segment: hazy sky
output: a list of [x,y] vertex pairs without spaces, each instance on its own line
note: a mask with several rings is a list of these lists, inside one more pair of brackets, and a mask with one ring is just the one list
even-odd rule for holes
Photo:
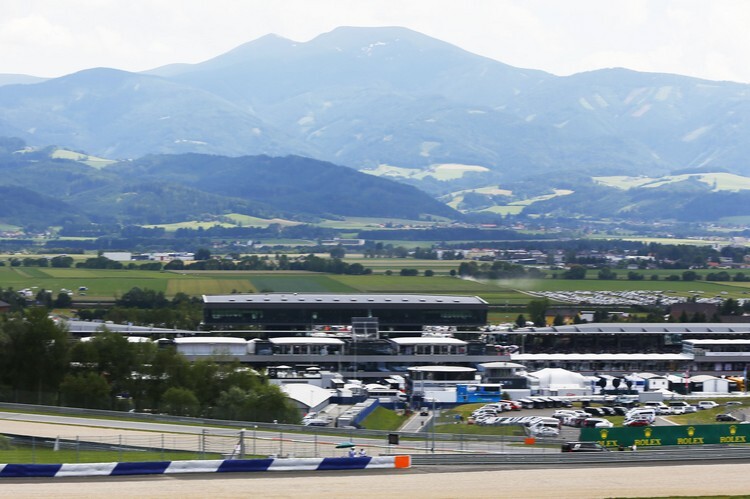
[[624,67],[641,71],[675,73],[717,80],[750,81],[750,0],[735,0],[1,0],[0,5],[0,73],[17,73],[53,77],[93,67],[109,67],[136,72],[175,62],[201,62],[271,32],[296,41],[307,41],[338,26],[403,26],[459,46],[463,49],[519,67],[541,69],[561,76],[602,67]]

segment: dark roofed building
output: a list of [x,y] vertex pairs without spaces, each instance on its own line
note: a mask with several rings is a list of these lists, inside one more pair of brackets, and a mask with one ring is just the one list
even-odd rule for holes
[[305,330],[322,325],[350,325],[353,318],[366,317],[377,317],[381,330],[421,330],[425,325],[473,328],[487,325],[488,302],[478,297],[406,294],[355,294],[270,293],[256,294],[204,295],[204,324],[209,328],[226,328],[259,327],[265,329]]

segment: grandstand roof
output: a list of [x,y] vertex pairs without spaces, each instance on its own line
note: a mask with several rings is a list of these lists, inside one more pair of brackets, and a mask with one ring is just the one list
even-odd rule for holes
[[403,294],[338,294],[316,293],[265,293],[258,294],[203,295],[204,304],[270,304],[285,305],[292,304],[296,305],[309,304],[342,305],[348,304],[369,305],[422,305],[426,304],[437,305],[479,305],[486,306],[488,302],[477,296]]
[[686,334],[694,333],[709,334],[750,334],[750,323],[616,323],[598,323],[558,326],[544,327],[530,327],[515,332],[528,331],[537,334],[590,334],[594,333],[615,334]]

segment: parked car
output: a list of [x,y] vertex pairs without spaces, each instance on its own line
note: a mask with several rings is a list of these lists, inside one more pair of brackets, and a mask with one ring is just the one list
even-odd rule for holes
[[605,452],[609,450],[597,442],[575,441],[573,442],[566,442],[562,444],[561,449],[562,452]]
[[735,406],[742,405],[742,402],[738,401],[729,401],[725,403],[725,406]]
[[610,421],[602,418],[588,418],[583,421],[582,426],[583,427],[606,428],[610,428],[615,425]]
[[730,414],[718,414],[714,419],[718,422],[736,422],[740,421],[738,418]]
[[651,422],[647,419],[642,418],[638,418],[636,419],[627,419],[623,421],[623,426],[629,427],[650,426]]
[[713,401],[699,401],[697,405],[698,409],[712,409],[719,406],[719,404]]
[[590,418],[589,413],[584,416],[578,415],[572,416],[561,421],[564,426],[581,427],[583,423],[586,419]]
[[615,411],[615,415],[625,416],[627,413],[629,409],[627,407],[621,406],[617,406],[613,407],[613,409]]
[[656,413],[654,409],[640,408],[634,408],[627,413],[625,417],[626,420],[635,419],[645,419],[652,423],[656,420]]
[[662,402],[649,401],[644,404],[644,408],[653,409],[656,413],[660,415],[671,414],[671,410],[667,405]]
[[600,417],[606,415],[604,411],[600,408],[598,407],[585,407],[583,410],[592,416],[596,416]]
[[522,405],[519,401],[509,400],[501,400],[500,402],[511,405],[510,406],[510,410],[514,410],[515,411],[520,410],[524,407]]
[[327,420],[316,418],[309,418],[311,419],[307,419],[303,420],[303,425],[308,426],[328,426],[329,422]]
[[638,395],[618,395],[612,400],[613,404],[624,406],[633,406],[638,405]]
[[613,407],[605,406],[603,407],[601,407],[600,410],[607,416],[612,416],[616,415],[616,412]]
[[559,429],[550,426],[540,425],[537,425],[529,427],[529,433],[535,436],[547,436],[554,437],[559,436]]
[[668,404],[673,414],[682,414],[687,413],[696,412],[696,407],[691,405],[684,401],[670,401]]
[[551,417],[564,421],[564,419],[576,415],[576,411],[561,409],[563,410],[557,410],[553,413]]

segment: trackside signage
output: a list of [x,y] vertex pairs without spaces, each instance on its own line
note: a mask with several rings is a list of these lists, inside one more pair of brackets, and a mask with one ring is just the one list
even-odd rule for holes
[[623,446],[651,447],[681,445],[730,444],[750,443],[750,425],[736,424],[713,424],[711,425],[695,425],[613,428],[585,428],[581,429],[580,439],[584,441],[596,441],[608,448]]

